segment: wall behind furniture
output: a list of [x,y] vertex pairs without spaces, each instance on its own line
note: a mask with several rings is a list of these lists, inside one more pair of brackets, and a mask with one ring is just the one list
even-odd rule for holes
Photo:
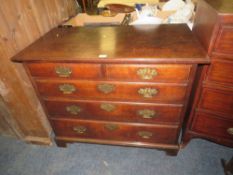
[[43,144],[51,144],[50,134],[51,130],[44,113],[27,76],[22,66],[16,63],[11,62],[10,58],[36,40],[50,30],[68,18],[77,14],[77,4],[75,0],[0,0],[0,135],[17,137],[26,141]]

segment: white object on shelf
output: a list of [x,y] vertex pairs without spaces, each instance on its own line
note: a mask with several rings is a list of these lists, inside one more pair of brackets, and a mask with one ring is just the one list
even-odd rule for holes
[[129,24],[132,25],[138,25],[153,24],[161,24],[163,20],[161,18],[155,17],[141,17],[131,23]]
[[168,23],[188,23],[190,20],[193,14],[194,10],[194,5],[191,0],[187,0],[187,2],[183,7],[176,11],[177,12],[168,17]]
[[170,0],[164,4],[162,8],[162,11],[174,11],[178,10],[183,7],[185,6],[185,2],[181,0]]
[[151,5],[145,4],[147,5],[143,6],[141,11],[137,11],[139,10],[136,8],[135,8],[137,16],[137,19],[131,23],[129,24],[132,25],[137,25],[154,24],[161,24],[163,20],[164,19],[162,19],[158,17],[156,17],[157,13],[158,9],[157,11],[157,6],[155,5]]

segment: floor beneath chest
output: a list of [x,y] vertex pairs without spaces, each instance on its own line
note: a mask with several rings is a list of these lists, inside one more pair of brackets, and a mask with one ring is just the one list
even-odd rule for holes
[[0,137],[0,174],[9,175],[90,175],[224,175],[220,160],[222,159],[229,160],[233,154],[233,149],[222,146],[203,140],[193,140],[185,149],[180,151],[177,157],[166,156],[164,152],[153,149],[134,148],[102,145],[88,144],[83,144],[79,143],[70,145],[66,148],[59,148],[54,146],[50,147],[44,146],[40,146],[28,144],[8,138]]

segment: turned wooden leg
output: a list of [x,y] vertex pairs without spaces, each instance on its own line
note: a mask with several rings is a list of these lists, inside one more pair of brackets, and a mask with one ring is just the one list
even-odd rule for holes
[[63,147],[63,148],[67,147],[67,143],[64,141],[59,140],[55,140],[57,146],[59,147]]
[[179,151],[180,150],[166,150],[166,155],[171,156],[177,156],[177,155]]

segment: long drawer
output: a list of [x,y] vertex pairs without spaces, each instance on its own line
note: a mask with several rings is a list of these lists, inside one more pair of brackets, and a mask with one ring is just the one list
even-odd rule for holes
[[64,117],[68,118],[85,119],[90,119],[110,121],[132,122],[141,123],[162,123],[179,124],[183,105],[171,105],[148,103],[139,103],[119,102],[97,101],[68,100],[61,100],[55,99],[57,100],[46,100],[45,103],[49,116],[53,118],[57,118]]
[[171,144],[175,144],[178,130],[178,126],[154,125],[135,125],[123,123],[109,122],[86,121],[80,120],[72,120],[62,119],[58,120],[54,118],[51,122],[55,132],[56,136],[61,137],[91,139],[111,140],[120,141],[143,142],[152,143]]
[[232,121],[221,119],[214,115],[209,114],[202,112],[197,112],[194,117],[195,119],[193,124],[192,125],[192,129],[193,131],[207,135],[210,137],[217,139],[228,139],[232,140],[233,138],[233,121]]
[[203,92],[201,95],[200,102],[198,107],[202,109],[206,109],[212,112],[216,113],[220,115],[223,114],[225,118],[229,118],[229,119],[233,120],[233,91],[230,91],[207,88],[203,88]]
[[225,83],[231,85],[229,86],[233,86],[233,61],[223,61],[219,59],[216,59],[214,58],[210,67],[208,71],[207,78],[208,81],[213,81],[219,83]]
[[43,79],[45,80],[37,80],[36,83],[40,94],[45,97],[53,96],[74,98],[89,99],[100,99],[131,100],[156,101],[171,103],[183,103],[185,99],[186,89],[187,88],[186,84],[174,84],[152,83],[141,83],[123,82],[119,82],[113,81],[115,82],[101,81],[85,81],[87,80],[79,81],[75,81],[73,80],[67,81],[49,80]]

